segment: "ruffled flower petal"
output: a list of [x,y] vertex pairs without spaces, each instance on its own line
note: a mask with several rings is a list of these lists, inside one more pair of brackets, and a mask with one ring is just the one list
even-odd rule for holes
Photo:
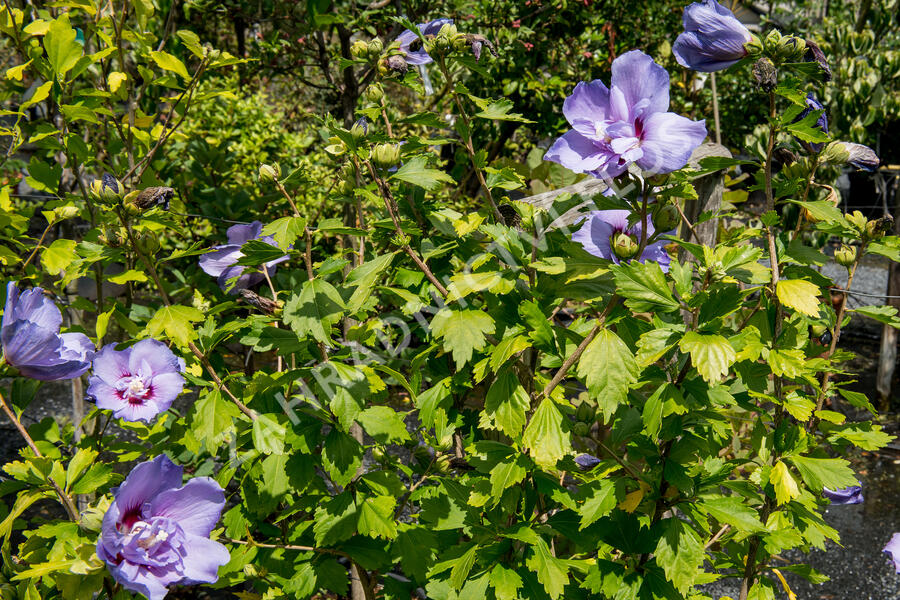
[[590,172],[599,168],[607,162],[612,156],[611,152],[604,150],[601,145],[575,131],[570,131],[559,138],[548,150],[544,157],[545,160],[556,162],[578,173]]
[[[632,50],[618,57],[612,64],[611,86],[621,90],[628,105],[632,107],[632,117],[638,117],[644,114],[668,111],[669,102],[669,76],[663,67],[655,63],[651,57],[639,50]],[[640,102],[641,106],[639,110],[634,109]]]
[[656,174],[672,172],[685,166],[691,154],[705,139],[707,132],[704,121],[694,121],[674,113],[653,113],[644,124],[644,133],[642,145],[644,152],[643,157],[636,163],[645,171]]

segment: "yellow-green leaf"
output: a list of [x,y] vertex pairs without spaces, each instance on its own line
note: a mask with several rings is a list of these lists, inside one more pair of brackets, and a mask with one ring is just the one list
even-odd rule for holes
[[818,317],[820,303],[818,299],[820,292],[820,287],[808,281],[797,279],[790,280],[782,280],[778,282],[776,291],[778,299],[782,304],[808,316],[814,317]]
[[174,72],[183,77],[184,79],[189,80],[190,76],[183,62],[175,56],[163,51],[151,51],[150,54],[155,63],[161,68],[168,71]]
[[785,463],[779,460],[773,468],[769,478],[775,490],[777,503],[780,505],[788,502],[800,496],[800,491]]
[[691,331],[686,333],[680,342],[680,346],[683,351],[690,353],[692,363],[706,382],[712,383],[717,382],[728,373],[729,368],[736,361],[736,352],[727,339],[719,335],[706,335]]
[[115,71],[110,73],[107,79],[108,89],[113,93],[117,93],[120,87],[124,84],[128,77],[126,73]]
[[163,334],[180,345],[185,346],[196,337],[196,333],[191,323],[204,320],[203,313],[194,308],[176,305],[161,307],[148,323],[146,328],[148,333],[151,337],[159,338]]

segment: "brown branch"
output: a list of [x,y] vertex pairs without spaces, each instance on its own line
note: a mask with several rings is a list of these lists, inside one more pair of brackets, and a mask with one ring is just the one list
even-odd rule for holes
[[[37,458],[43,458],[42,454],[31,437],[14,412],[9,406],[1,393],[0,395],[0,405],[7,416],[25,440],[27,444]],[[56,493],[65,509],[72,521],[79,522],[79,513],[72,500],[51,476],[47,476],[47,480]]]

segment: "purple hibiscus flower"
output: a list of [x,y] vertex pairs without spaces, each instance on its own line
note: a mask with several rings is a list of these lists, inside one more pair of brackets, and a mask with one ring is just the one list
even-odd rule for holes
[[[812,93],[808,93],[806,100],[806,108],[794,119],[793,123],[798,122],[807,117],[813,110],[821,110],[821,113],[816,121],[815,127],[819,129],[827,135],[829,131],[827,116],[824,105],[816,99]],[[821,142],[813,143],[795,138],[804,150],[810,153],[817,154],[823,150],[825,143]]]
[[[400,51],[404,54],[406,62],[413,65],[425,65],[434,61],[427,53],[421,45],[415,50],[411,50],[410,45],[420,40],[416,33],[410,30],[404,30],[396,39],[400,44]],[[423,36],[436,35],[445,24],[453,24],[453,19],[441,18],[429,22],[417,25],[417,29]]]
[[107,345],[98,353],[93,362],[93,372],[86,395],[101,409],[112,409],[114,417],[130,421],[142,420],[148,422],[169,408],[174,400],[183,391],[184,379],[181,374],[184,369],[184,362],[173,354],[166,345],[156,339],[146,339],[138,342],[133,346],[120,351],[114,349],[114,344]]
[[218,578],[218,568],[231,560],[226,546],[209,539],[210,533],[220,518],[225,502],[223,490],[215,480],[207,477],[195,477],[182,486],[182,469],[163,454],[154,459],[137,465],[118,488],[113,490],[115,498],[104,516],[101,533],[96,549],[98,557],[105,561],[114,579],[128,590],[142,594],[151,600],[163,600],[170,586],[176,584],[215,583]]
[[864,145],[850,142],[840,142],[849,155],[847,162],[859,169],[869,171],[875,171],[880,164],[880,159],[872,149]]
[[96,348],[84,333],[60,333],[62,318],[61,312],[52,300],[44,296],[41,287],[20,292],[15,282],[8,282],[7,287],[7,298],[0,328],[3,356],[7,363],[17,368],[23,376],[44,381],[70,379],[81,376],[89,367]]
[[883,551],[891,556],[898,574],[900,574],[900,533],[895,533],[889,542],[883,549]]
[[[228,244],[215,247],[212,251],[202,256],[199,260],[200,267],[208,274],[217,278],[219,286],[230,294],[236,294],[239,290],[251,287],[263,281],[266,277],[260,272],[245,273],[246,267],[234,264],[242,257],[241,246],[248,241],[258,239],[273,246],[277,245],[271,236],[262,236],[263,224],[257,220],[249,224],[240,224],[234,225],[227,230]],[[263,264],[270,277],[274,273],[276,265],[289,259],[287,255]],[[229,288],[229,281],[237,278],[233,286]]]
[[[628,222],[629,210],[604,210],[591,212],[580,229],[572,235],[572,240],[581,244],[588,253],[618,264],[623,260],[629,261],[635,259],[641,262],[651,261],[658,263],[663,272],[669,272],[670,258],[664,247],[666,242],[661,240],[648,244],[639,257],[635,257],[641,238],[642,225],[639,221],[629,228]],[[647,239],[651,237],[655,230],[649,218],[647,224]]]
[[864,498],[862,492],[862,486],[851,486],[834,490],[827,488],[823,488],[823,496],[829,500],[834,505],[842,505],[859,504],[863,502]]
[[684,32],[677,37],[672,49],[678,63],[687,68],[703,72],[712,72],[726,69],[748,55],[744,45],[752,39],[751,33],[730,11],[714,0],[704,0],[685,7],[683,14]]
[[589,173],[599,178],[607,179],[621,175],[632,162],[648,173],[667,173],[683,167],[695,148],[701,144],[706,136],[705,122],[692,120],[667,111],[669,104],[669,77],[667,72],[642,51],[634,50],[619,56],[612,64],[611,86],[607,88],[600,80],[579,83],[563,104],[563,113],[573,129],[554,142],[543,159],[557,162],[576,172]]

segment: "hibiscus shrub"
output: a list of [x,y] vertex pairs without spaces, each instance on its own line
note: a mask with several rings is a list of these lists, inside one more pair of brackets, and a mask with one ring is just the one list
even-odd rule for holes
[[[252,224],[192,216],[190,180],[178,173],[179,190],[166,186],[162,147],[194,148],[178,129],[193,106],[223,93],[199,79],[239,60],[200,44],[188,30],[155,38],[147,24],[168,22],[145,0],[119,15],[92,2],[56,2],[53,11],[10,8],[0,11],[0,27],[22,60],[6,74],[33,93],[7,112],[12,153],[28,140],[33,149],[26,183],[49,198],[39,209],[11,185],[0,191],[0,262],[7,281],[2,325],[3,411],[24,439],[18,460],[5,464],[0,488],[1,598],[164,598],[175,586],[208,585],[251,598],[337,596],[440,599],[707,598],[697,586],[727,576],[740,580],[740,600],[775,598],[785,570],[818,583],[826,576],[805,566],[771,561],[785,550],[819,548],[838,535],[821,517],[825,506],[863,501],[846,451],[878,449],[891,439],[872,421],[850,422],[830,404],[835,398],[875,414],[866,396],[849,389],[839,337],[852,312],[898,327],[897,309],[881,306],[847,308],[844,291],[815,268],[833,260],[848,270],[847,288],[866,253],[900,260],[900,238],[888,235],[889,219],[873,221],[837,209],[824,167],[878,165],[871,149],[831,139],[820,103],[824,59],[799,38],[773,31],[756,38],[713,0],[685,8],[685,32],[672,45],[680,64],[709,72],[752,60],[760,102],[771,108],[759,153],[748,160],[713,157],[688,165],[707,136],[706,124],[669,111],[669,75],[649,54],[633,49],[612,62],[610,77],[577,84],[560,108],[571,127],[547,150],[545,159],[606,184],[597,196],[562,190],[549,204],[509,198],[529,183],[522,174],[472,141],[478,124],[530,121],[505,99],[482,98],[470,92],[496,48],[483,34],[443,21],[417,25],[399,17],[400,38],[357,38],[341,67],[369,74],[373,85],[354,108],[355,125],[321,117],[319,146],[331,174],[262,164],[251,196],[277,194]],[[682,207],[698,197],[697,177],[741,167],[767,202],[761,217],[737,220],[724,209],[689,222]],[[72,380],[73,395],[90,408],[80,423],[26,426],[22,415],[38,389],[33,380]],[[480,191],[468,205],[437,149],[450,145],[469,161]],[[439,93],[400,118],[394,99],[419,97],[424,72]],[[704,244],[695,228],[709,218],[722,218],[714,244]],[[326,196],[327,210],[297,200],[309,192]],[[833,257],[821,252],[821,236],[841,241]]]

